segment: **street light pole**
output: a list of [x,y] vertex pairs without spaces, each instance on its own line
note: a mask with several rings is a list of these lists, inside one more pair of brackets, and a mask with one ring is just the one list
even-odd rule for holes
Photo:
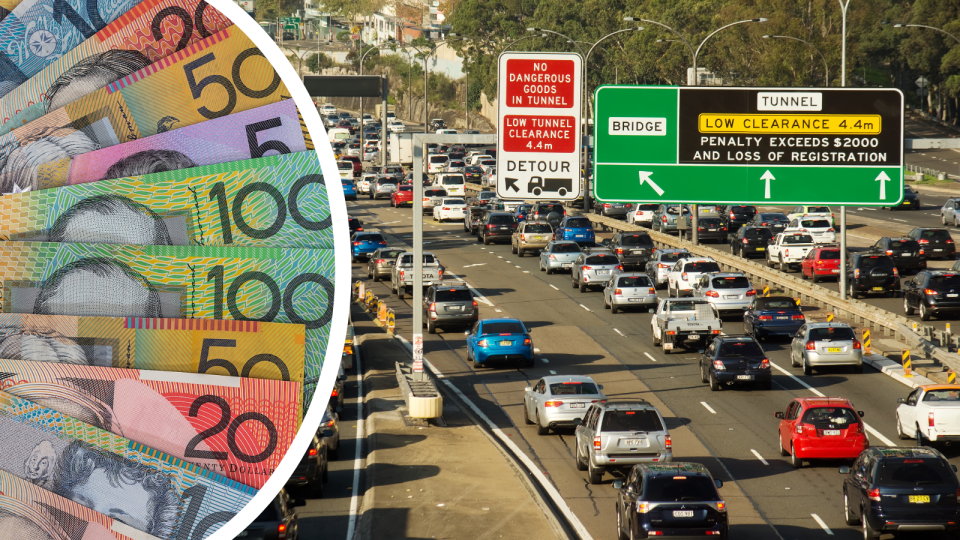
[[763,38],[767,39],[772,38],[776,38],[794,40],[805,44],[812,48],[820,55],[824,65],[825,75],[825,86],[829,87],[829,82],[828,65],[826,60],[824,56],[820,50],[811,43],[807,41],[795,37],[778,35],[764,35]]
[[542,37],[548,37],[548,34],[544,33],[539,35],[531,35],[525,36],[513,41],[502,47],[500,49],[498,52],[498,55],[507,50],[515,44],[523,40],[533,38]]
[[911,24],[894,24],[894,28],[916,27],[919,28],[931,29],[942,33],[950,37],[960,43],[960,38],[955,35],[948,32],[940,28],[925,25]]
[[[840,206],[840,249],[841,253],[840,260],[839,292],[842,300],[847,300],[847,249],[846,226],[846,206]],[[842,31],[841,54],[841,87],[846,87],[846,24],[847,12],[850,0],[838,0],[842,10]]]
[[[697,69],[699,53],[704,44],[714,35],[727,28],[737,25],[750,22],[765,22],[769,19],[763,18],[756,18],[754,19],[743,20],[730,23],[715,30],[705,37],[698,46],[693,56],[693,66],[694,86],[699,86],[699,77]],[[696,235],[696,230],[694,230],[694,235]]]

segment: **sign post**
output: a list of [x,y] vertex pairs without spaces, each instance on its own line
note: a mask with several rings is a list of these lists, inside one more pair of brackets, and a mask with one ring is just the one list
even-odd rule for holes
[[903,94],[897,89],[819,89],[767,88],[601,86],[596,92],[594,195],[598,201],[745,204],[822,204],[872,206],[894,206],[901,201],[903,190]]
[[498,197],[508,199],[576,200],[582,194],[580,163],[582,82],[582,57],[573,53],[504,53],[499,57],[498,104],[498,127],[497,158],[499,166],[496,189]]

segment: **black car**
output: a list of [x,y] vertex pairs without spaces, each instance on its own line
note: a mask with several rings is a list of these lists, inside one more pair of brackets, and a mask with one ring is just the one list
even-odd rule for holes
[[293,508],[306,506],[306,501],[300,498],[292,499],[285,490],[281,490],[273,500],[258,516],[238,537],[247,540],[298,540],[298,516]]
[[940,258],[949,259],[954,259],[956,255],[956,248],[953,240],[946,228],[915,228],[909,232],[907,236],[917,241],[923,251],[923,259],[936,259]]
[[887,208],[891,210],[907,209],[908,210],[920,210],[921,202],[917,193],[909,186],[904,186],[903,197],[902,201],[896,206]]
[[742,226],[737,232],[730,242],[732,254],[746,258],[751,258],[758,257],[765,258],[765,254],[769,242],[774,236],[769,228],[762,226]]
[[656,250],[652,239],[647,233],[626,231],[624,232],[618,232],[609,240],[602,242],[603,245],[612,249],[616,254],[620,262],[624,269],[633,268],[639,269],[644,267],[651,256]]
[[904,274],[908,271],[925,269],[927,265],[923,257],[924,251],[916,240],[908,237],[899,238],[883,237],[878,240],[870,249],[871,252],[890,256],[893,260],[895,265],[900,273]]
[[492,242],[505,240],[509,242],[512,238],[513,233],[519,224],[511,213],[501,212],[489,212],[479,226],[477,232],[477,236],[478,242],[482,241],[486,245]]
[[759,383],[763,389],[772,390],[772,377],[770,361],[759,344],[753,337],[735,337],[724,336],[716,338],[702,353],[699,364],[702,383],[709,383],[711,391],[719,390],[725,385]]
[[848,294],[850,298],[857,299],[862,294],[891,294],[896,296],[901,289],[899,273],[891,257],[884,254],[874,254],[869,252],[851,254],[847,270]]
[[920,320],[928,321],[932,314],[939,317],[941,313],[955,313],[960,311],[960,275],[952,271],[941,271],[925,270],[920,272],[913,278],[903,283],[904,310],[906,315],[913,315],[915,311],[919,311]]
[[484,172],[482,168],[478,166],[467,166],[464,170],[464,175],[468,182],[479,183],[483,176]]
[[789,222],[789,220],[786,215],[781,212],[774,213],[758,213],[747,224],[753,226],[768,227],[774,235],[782,232]]
[[845,476],[843,486],[845,520],[848,525],[861,527],[864,539],[879,539],[882,533],[919,532],[923,538],[922,531],[948,531],[955,536],[960,520],[957,495],[960,490],[955,467],[938,451],[929,447],[870,447],[862,452],[852,466],[841,466],[838,471]]
[[562,203],[558,202],[539,202],[534,204],[533,208],[527,217],[528,220],[533,221],[545,221],[548,215],[553,212],[557,213],[562,217],[567,215]]
[[323,440],[323,432],[314,434],[304,456],[286,483],[287,488],[307,490],[311,496],[318,498],[322,497],[323,491],[323,484],[328,478],[329,449]]
[[[698,232],[698,241],[704,243],[708,241],[715,241],[719,243],[724,243],[728,236],[728,229],[726,224],[720,217],[700,217],[698,220],[697,234]],[[685,235],[688,240],[692,240],[693,233],[692,228],[688,228]]]
[[383,177],[394,178],[400,181],[404,179],[404,172],[402,166],[386,166],[379,174]]
[[356,232],[364,230],[360,219],[352,217],[348,217],[349,230],[351,235]]
[[618,538],[626,539],[658,537],[675,538],[681,535],[685,538],[709,538],[716,537],[726,540],[729,534],[726,504],[717,490],[723,486],[722,481],[714,479],[708,470],[700,463],[672,463],[635,465],[625,479],[614,480],[613,487],[618,490],[616,505]]
[[736,230],[741,226],[749,222],[756,216],[757,212],[756,207],[752,205],[730,205],[717,210],[721,213],[721,217],[725,222],[729,230],[732,231]]
[[750,335],[759,340],[771,335],[792,336],[806,323],[805,316],[792,298],[785,296],[773,296],[769,297],[759,297],[755,299],[744,313],[743,320],[744,333]]

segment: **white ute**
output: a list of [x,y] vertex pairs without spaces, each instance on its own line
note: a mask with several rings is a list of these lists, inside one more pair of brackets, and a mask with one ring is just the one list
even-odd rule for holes
[[942,384],[917,386],[906,398],[897,399],[899,404],[896,412],[897,432],[900,439],[917,439],[919,445],[923,446],[934,443],[949,441],[953,442],[960,441],[960,385]]

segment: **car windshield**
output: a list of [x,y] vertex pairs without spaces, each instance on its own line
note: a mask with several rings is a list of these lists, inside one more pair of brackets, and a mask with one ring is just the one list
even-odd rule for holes
[[412,191],[412,186],[400,186],[399,188],[399,192],[408,192]]
[[769,239],[773,237],[772,233],[769,229],[763,228],[753,228],[744,230],[744,237],[748,239]]
[[826,220],[801,220],[800,223],[801,226],[807,228],[829,228],[831,227],[830,223]]
[[463,199],[456,198],[452,198],[450,199],[443,199],[442,205],[463,205],[465,204]]
[[688,257],[690,254],[687,252],[670,252],[666,253],[662,253],[660,256],[660,262],[676,262],[682,258]]
[[658,207],[658,205],[654,204],[639,204],[637,210],[644,211],[655,211]]
[[955,476],[950,472],[946,463],[940,459],[908,458],[901,460],[886,460],[880,463],[877,468],[875,484],[888,487],[932,485],[941,484],[953,484]]
[[449,176],[442,179],[441,183],[445,185],[461,185],[465,182],[462,176]]
[[380,251],[380,258],[395,260],[404,250],[388,250],[386,251]]
[[495,192],[489,191],[481,191],[476,197],[480,199],[484,199],[488,200],[496,196]]
[[550,393],[555,396],[560,395],[595,395],[600,393],[595,384],[587,382],[583,382],[567,381],[569,382],[555,383],[550,383]]
[[708,305],[707,302],[699,301],[676,301],[671,303],[670,304],[670,310],[675,312],[680,311],[695,311],[695,305]]
[[552,212],[558,213],[562,215],[564,211],[562,205],[558,204],[541,204],[537,206],[537,214],[548,214]]
[[620,244],[626,246],[642,246],[652,245],[653,243],[652,239],[648,235],[644,234],[634,234],[632,235],[625,235],[621,236]]
[[[679,215],[680,211],[680,207],[678,206],[669,206],[665,209],[667,214],[675,215]],[[689,213],[688,209],[684,207],[684,213]]]
[[859,266],[863,270],[869,270],[877,268],[892,271],[894,267],[892,260],[888,257],[884,256],[867,256],[865,257],[861,257]]
[[383,236],[379,234],[359,234],[355,237],[356,241],[371,242],[386,242]]
[[348,161],[342,161],[338,162],[338,169],[347,169],[352,170],[353,168],[353,163]]
[[934,229],[932,230],[926,230],[922,231],[921,236],[922,239],[937,240],[946,240],[951,238],[950,234],[946,230],[940,229]]
[[665,502],[681,502],[712,501],[718,498],[716,487],[712,480],[707,476],[658,475],[649,479],[646,483],[644,499],[648,501]]
[[584,263],[588,265],[613,265],[619,263],[619,259],[615,256],[603,254],[599,254],[586,257]]
[[630,288],[644,288],[652,286],[648,277],[644,276],[626,276],[624,277],[620,277],[617,281],[617,287]]
[[463,161],[450,161],[448,164],[449,167],[464,167],[464,165],[465,165]]
[[814,407],[806,410],[800,423],[811,424],[821,429],[832,425],[843,430],[848,427],[859,423],[859,417],[856,412],[848,407]]
[[946,274],[944,275],[939,275],[931,277],[930,281],[930,285],[940,288],[947,289],[955,289],[960,288],[960,276],[953,274]]
[[601,431],[629,431],[650,432],[665,431],[659,416],[655,410],[647,409],[640,410],[608,410],[604,412],[603,419],[601,425]]
[[472,301],[473,297],[471,293],[468,289],[437,289],[435,295],[435,302],[449,302]]
[[781,213],[764,213],[759,215],[762,221],[773,222],[787,222],[788,220],[786,216]]
[[698,262],[684,263],[683,272],[697,272],[701,273],[720,272],[720,268],[717,262],[710,261],[700,261]]
[[448,156],[444,155],[433,155],[435,156],[430,156],[430,163],[444,163],[448,161],[449,160]]
[[751,341],[738,341],[736,342],[729,342],[721,344],[717,357],[761,357],[766,355],[757,342]]
[[714,290],[715,289],[732,289],[749,288],[750,284],[747,278],[743,276],[730,276],[726,277],[719,277],[712,280]]
[[[412,265],[413,259],[413,254],[405,254],[401,262],[402,265]],[[434,256],[429,254],[424,254],[423,259],[423,264],[434,264],[435,262]]]
[[516,222],[515,219],[512,215],[491,215],[489,221],[491,224],[504,225]]
[[541,223],[532,223],[526,225],[524,229],[524,233],[551,233],[552,229],[549,224]]
[[767,299],[759,303],[758,309],[767,309],[771,310],[776,309],[788,309],[792,310],[796,309],[796,305],[790,300],[784,299]]
[[846,327],[829,327],[825,328],[811,328],[809,335],[809,339],[813,341],[821,341],[830,340],[834,341],[849,340],[855,340],[856,338],[854,331],[850,328]]
[[911,251],[919,251],[919,243],[913,240],[890,240],[890,248],[895,249],[903,249]]
[[424,197],[430,197],[439,196],[441,197],[447,195],[446,190],[440,189],[427,189],[423,192]]
[[497,322],[486,322],[482,323],[481,330],[481,334],[522,334],[526,332],[523,326],[520,322],[512,321],[499,321]]
[[840,254],[839,250],[820,250],[818,257],[821,260],[839,260]]
[[590,221],[585,218],[571,218],[566,221],[565,227],[570,228],[589,228],[592,226]]
[[800,234],[792,234],[790,235],[785,235],[782,239],[782,244],[804,244],[813,243],[813,239],[810,235]]
[[574,243],[561,243],[559,244],[554,244],[554,245],[551,251],[554,253],[578,253],[581,251],[578,245]]
[[733,206],[729,207],[729,211],[735,213],[748,213],[755,212],[755,207],[751,206],[744,206]]

